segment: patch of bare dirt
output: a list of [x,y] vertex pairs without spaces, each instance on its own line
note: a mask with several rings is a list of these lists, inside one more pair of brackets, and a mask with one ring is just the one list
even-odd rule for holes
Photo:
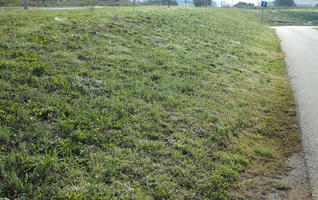
[[296,153],[291,156],[288,160],[288,165],[290,166],[291,170],[288,174],[288,175],[279,180],[278,181],[282,183],[284,185],[288,185],[289,189],[285,190],[281,190],[269,193],[266,197],[270,200],[313,200],[312,195],[311,187],[310,187],[306,163],[304,158],[304,154],[305,153],[301,152],[300,153]]

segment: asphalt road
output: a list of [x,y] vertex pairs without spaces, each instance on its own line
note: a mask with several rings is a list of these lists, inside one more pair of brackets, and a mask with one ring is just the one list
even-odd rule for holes
[[309,179],[312,189],[313,199],[318,200],[318,30],[316,30],[312,27],[298,26],[285,26],[283,27],[275,27],[277,34],[281,40],[281,47],[284,53],[288,71],[293,89],[297,105],[297,110],[301,128],[305,158],[306,161]]

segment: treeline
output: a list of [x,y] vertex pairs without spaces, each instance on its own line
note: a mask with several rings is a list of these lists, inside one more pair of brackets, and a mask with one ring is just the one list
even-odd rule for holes
[[293,0],[275,0],[274,3],[275,6],[282,7],[292,7],[296,6]]

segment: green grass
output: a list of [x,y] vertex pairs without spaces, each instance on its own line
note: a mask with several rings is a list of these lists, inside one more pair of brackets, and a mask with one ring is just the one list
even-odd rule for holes
[[298,25],[317,26],[318,24],[318,9],[275,9],[273,10],[266,10],[265,14],[264,15],[264,21],[265,21],[272,25]]
[[[0,196],[12,199],[229,199],[264,198],[265,191],[275,184],[275,178],[287,170],[284,160],[289,153],[299,150],[299,136],[295,120],[295,111],[292,93],[282,60],[283,56],[279,48],[279,41],[272,29],[258,24],[252,12],[245,10],[147,7],[143,8],[109,8],[105,9],[61,11],[20,10],[0,12],[0,144]],[[269,186],[263,188],[265,178]]]

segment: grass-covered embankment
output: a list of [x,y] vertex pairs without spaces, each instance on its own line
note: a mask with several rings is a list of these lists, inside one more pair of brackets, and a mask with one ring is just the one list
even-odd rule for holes
[[318,24],[318,9],[274,9],[272,10],[266,10],[266,11],[264,15],[264,21],[268,22],[270,24],[275,26],[288,25],[294,25],[317,26]]
[[279,49],[279,42],[272,29],[260,25],[251,11],[223,9],[165,8],[137,8],[134,13],[131,8],[109,8],[96,10],[54,11],[0,11],[0,126],[0,196],[16,199],[193,199],[262,198],[268,189],[276,186],[272,178],[286,171],[285,156],[299,148],[294,106],[291,89],[281,62],[282,56]]
[[[126,1],[111,1],[89,0],[69,1],[45,1],[39,0],[41,1],[28,1],[28,6],[32,8],[33,7],[67,7],[86,6],[118,6],[122,5],[123,6],[131,4],[130,2]],[[1,1],[0,2],[0,7],[4,8],[8,8],[12,7],[16,8],[17,7],[24,7],[24,1],[18,0],[3,0]]]

